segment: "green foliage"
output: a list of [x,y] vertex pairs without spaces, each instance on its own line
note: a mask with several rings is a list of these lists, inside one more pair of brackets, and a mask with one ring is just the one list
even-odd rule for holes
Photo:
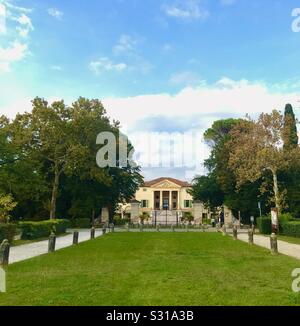
[[291,104],[287,104],[285,108],[284,121],[283,139],[284,143],[284,148],[285,150],[289,150],[298,146],[299,139],[298,138],[297,127],[297,123],[294,112],[293,113],[293,108]]
[[140,219],[142,223],[145,221],[149,220],[150,218],[150,217],[149,213],[145,212],[144,212],[140,215]]
[[70,222],[67,220],[46,220],[48,221],[34,222],[21,222],[20,221],[19,226],[21,230],[21,239],[24,240],[30,240],[48,237],[51,233],[53,230],[57,235],[65,233],[67,229],[70,225]]
[[189,222],[190,224],[193,220],[194,222],[194,217],[191,212],[184,212],[183,215],[183,220]]
[[4,223],[0,223],[0,244],[3,240],[7,239],[10,243],[12,243],[15,235],[16,235],[17,231],[17,225],[15,224]]
[[262,217],[257,218],[257,225],[261,234],[271,234],[272,232],[272,225],[271,218],[269,217],[264,216]]
[[224,202],[224,193],[221,189],[216,179],[213,174],[208,175],[210,176],[201,176],[194,179],[192,190],[190,193],[193,196],[194,200],[199,200],[206,204],[206,206],[213,210],[217,207],[221,206]]
[[114,224],[117,226],[123,226],[129,223],[130,223],[130,218],[125,218],[123,219],[119,216],[115,216],[114,219]]
[[293,221],[289,222],[285,222],[281,223],[280,227],[281,231],[281,234],[287,236],[295,237],[300,238],[300,221]]
[[[211,147],[211,153],[209,159],[205,161],[205,166],[208,170],[208,175],[195,178],[193,185],[192,194],[195,200],[200,200],[213,211],[224,204],[235,212],[240,211],[246,218],[258,214],[258,200],[265,204],[265,198],[260,195],[258,182],[253,184],[249,183],[242,186],[237,192],[236,187],[236,179],[233,172],[229,168],[229,158],[230,152],[227,146],[231,139],[231,131],[243,121],[239,119],[226,119],[213,122],[212,127],[205,132],[204,136],[206,143]],[[266,205],[262,205],[264,210]]]
[[10,213],[17,205],[18,204],[14,201],[12,196],[10,195],[6,195],[0,194],[0,224],[1,222],[4,223],[9,222],[10,218]]
[[77,218],[75,219],[71,219],[70,221],[72,229],[73,228],[77,228],[81,229],[80,228],[84,229],[92,227],[91,226],[91,220],[88,218]]
[[279,217],[279,223],[283,223],[288,222],[296,220],[295,219],[291,213],[281,213]]
[[[72,219],[84,216],[99,216],[100,212],[99,207],[108,207],[112,218],[117,203],[127,200],[133,197],[143,180],[139,167],[98,168],[95,158],[100,146],[96,144],[97,135],[102,132],[111,132],[119,136],[119,123],[109,119],[101,102],[97,99],[91,100],[80,98],[69,107],[62,100],[50,104],[42,98],[35,98],[32,102],[32,109],[30,113],[20,114],[12,121],[4,116],[0,117],[0,193],[11,193],[18,203],[17,207],[11,213],[13,220],[42,220],[50,217],[61,216]],[[133,146],[129,141],[128,146],[128,152],[133,153]]]

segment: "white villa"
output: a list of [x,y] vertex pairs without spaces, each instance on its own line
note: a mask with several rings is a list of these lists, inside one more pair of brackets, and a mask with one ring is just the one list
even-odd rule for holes
[[145,182],[143,186],[136,192],[135,197],[130,203],[120,206],[119,212],[124,216],[130,216],[133,222],[138,222],[141,214],[148,213],[151,218],[148,222],[151,223],[170,224],[179,223],[185,212],[190,212],[194,217],[194,223],[202,223],[203,219],[210,217],[210,213],[201,202],[194,202],[192,197],[187,191],[191,189],[191,185],[187,182],[178,180],[173,178],[163,177],[151,181]]

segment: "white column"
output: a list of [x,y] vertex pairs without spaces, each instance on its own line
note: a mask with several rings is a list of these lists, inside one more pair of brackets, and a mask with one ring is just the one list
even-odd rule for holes
[[173,209],[172,202],[172,192],[170,189],[169,194],[169,210],[172,210]]
[[160,191],[160,210],[164,209],[163,208],[163,193],[164,192]]

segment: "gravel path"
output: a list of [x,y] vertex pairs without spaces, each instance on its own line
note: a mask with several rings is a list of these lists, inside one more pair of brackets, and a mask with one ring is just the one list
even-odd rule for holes
[[[290,256],[295,258],[300,259],[300,245],[296,244],[292,244],[284,241],[278,240],[278,249],[279,253]],[[265,248],[270,249],[270,238],[262,235],[254,235],[254,244]],[[238,234],[238,239],[245,242],[248,242],[248,235],[243,233],[244,234]]]
[[[48,240],[43,240],[45,241],[41,241],[19,246],[11,247],[10,251],[9,262],[10,264],[28,259],[48,253]],[[73,233],[62,237],[57,237],[56,242],[56,250],[57,250],[71,246],[73,241]],[[82,242],[90,240],[90,230],[79,230],[79,242]],[[95,236],[98,237],[102,235],[102,230],[96,230]],[[73,230],[68,230],[68,232],[73,232]]]

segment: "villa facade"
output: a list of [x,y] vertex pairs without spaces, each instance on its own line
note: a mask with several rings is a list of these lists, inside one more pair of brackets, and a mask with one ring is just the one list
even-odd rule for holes
[[188,192],[191,190],[191,186],[188,182],[166,177],[145,182],[143,186],[136,192],[135,197],[130,203],[120,206],[119,212],[124,216],[129,216],[133,222],[138,222],[142,214],[145,213],[151,217],[149,223],[172,224],[180,222],[185,213],[190,213],[194,218],[194,223],[202,223],[203,219],[210,217],[210,213],[201,202],[194,201],[192,195]]

